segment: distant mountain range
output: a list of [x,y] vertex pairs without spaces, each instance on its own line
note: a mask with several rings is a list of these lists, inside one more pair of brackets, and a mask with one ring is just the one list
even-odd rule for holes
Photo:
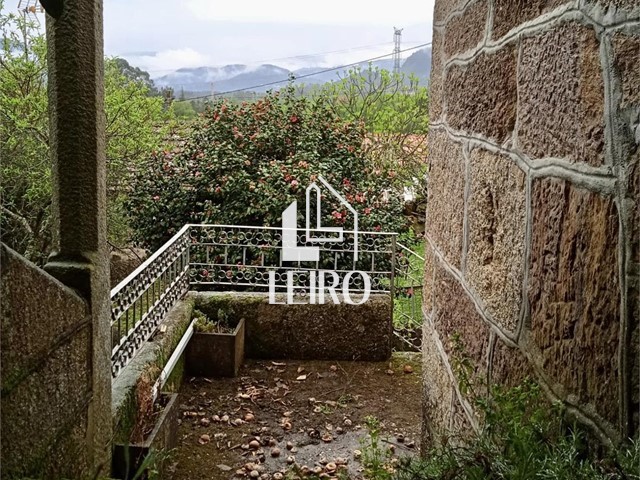
[[[154,80],[156,87],[171,87],[177,96],[183,91],[188,95],[194,94],[211,93],[212,89],[216,92],[224,92],[241,89],[262,93],[270,89],[277,89],[286,84],[286,81],[281,83],[252,88],[259,85],[269,84],[288,79],[291,74],[300,79],[297,82],[309,85],[317,85],[336,80],[345,72],[341,70],[333,70],[325,73],[326,67],[306,67],[292,71],[275,65],[265,64],[255,67],[236,64],[219,67],[209,67],[183,68]],[[431,67],[431,48],[425,48],[415,52],[404,61],[401,67],[401,71],[408,74],[415,74],[420,80],[421,84],[426,85]],[[372,62],[373,66],[383,69],[392,70],[394,61],[390,59],[385,59]],[[366,67],[368,63],[364,62],[360,66]]]

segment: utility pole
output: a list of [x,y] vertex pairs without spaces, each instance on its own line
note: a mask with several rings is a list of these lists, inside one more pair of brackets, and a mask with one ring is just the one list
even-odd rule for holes
[[394,26],[394,42],[393,60],[394,62],[393,71],[396,75],[400,73],[401,61],[401,38],[403,29],[399,29]]

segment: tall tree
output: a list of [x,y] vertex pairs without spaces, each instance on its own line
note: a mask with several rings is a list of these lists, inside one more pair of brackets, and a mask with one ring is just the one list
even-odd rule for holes
[[[42,264],[48,255],[51,243],[50,215],[51,195],[51,166],[49,153],[46,48],[46,41],[38,25],[21,16],[2,13],[0,17],[0,29],[2,36],[0,55],[0,227],[3,241],[34,262]],[[121,243],[127,241],[129,229],[123,206],[129,187],[129,180],[140,162],[153,151],[163,148],[173,114],[160,96],[153,96],[147,73],[129,66],[118,58],[105,61],[105,98],[108,181],[108,216],[109,236],[111,241]],[[4,11],[4,1],[0,0],[0,11]]]

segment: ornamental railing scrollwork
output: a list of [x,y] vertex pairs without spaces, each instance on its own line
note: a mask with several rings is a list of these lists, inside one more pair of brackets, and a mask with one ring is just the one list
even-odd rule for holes
[[154,333],[168,312],[187,292],[189,288],[188,276],[189,266],[189,227],[187,224],[170,240],[111,291],[112,376],[117,376],[139,349]]

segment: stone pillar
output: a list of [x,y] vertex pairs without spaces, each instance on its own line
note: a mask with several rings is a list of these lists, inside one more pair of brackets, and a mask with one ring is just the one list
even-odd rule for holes
[[103,48],[103,0],[42,0],[47,13],[48,78],[51,150],[53,169],[54,250],[44,270],[76,290],[89,302],[91,314],[91,362],[92,394],[89,410],[86,440],[92,466],[103,475],[110,472],[111,402],[110,349],[108,270],[106,246],[106,181]]

